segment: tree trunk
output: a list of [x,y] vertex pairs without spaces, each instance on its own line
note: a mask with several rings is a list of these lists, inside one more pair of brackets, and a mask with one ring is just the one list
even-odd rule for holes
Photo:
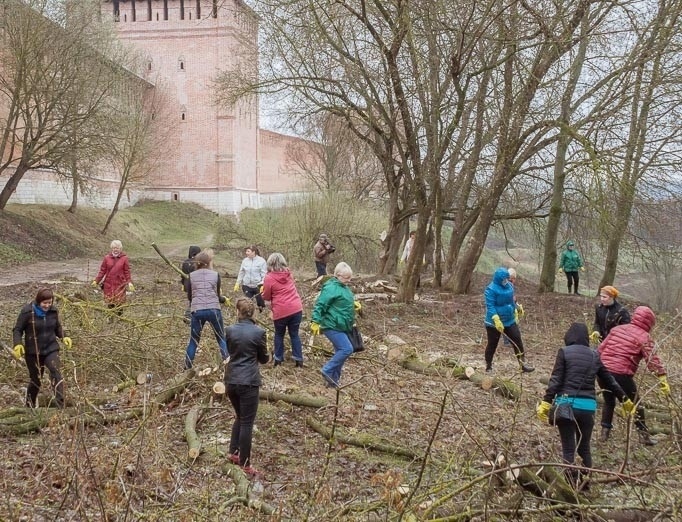
[[111,222],[118,211],[120,202],[127,184],[125,180],[127,177],[125,173],[122,177],[117,194],[116,200],[113,207],[101,232],[102,235],[106,234]]
[[11,175],[0,193],[0,211],[4,210],[9,200],[16,190],[20,181],[29,169],[28,165],[21,160],[14,173]]
[[75,214],[76,212],[78,201],[78,195],[80,183],[80,179],[78,171],[74,161],[72,165],[71,172],[72,186],[71,203],[67,211]]
[[557,259],[556,247],[559,227],[561,221],[566,174],[566,160],[568,149],[572,139],[568,131],[572,114],[571,104],[577,83],[583,68],[587,47],[589,40],[585,35],[589,30],[589,16],[585,16],[581,23],[581,41],[575,58],[571,67],[571,75],[562,97],[560,122],[565,126],[561,128],[557,148],[553,179],[553,188],[546,231],[544,241],[544,252],[540,276],[539,293],[553,292],[555,282]]

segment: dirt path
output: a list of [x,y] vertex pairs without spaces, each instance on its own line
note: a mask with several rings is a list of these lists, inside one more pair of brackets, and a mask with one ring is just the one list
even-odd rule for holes
[[[93,259],[85,258],[76,258],[71,260],[61,261],[43,261],[7,268],[0,268],[0,288],[19,284],[34,283],[38,282],[48,284],[52,284],[65,279],[74,279],[88,284],[97,274],[102,258]],[[186,257],[189,245],[184,242],[173,245],[165,245],[163,251],[169,258]],[[162,263],[157,254],[150,248],[148,254],[141,256],[134,256],[138,259],[149,259],[156,258]],[[214,235],[209,235],[197,244],[210,245]]]

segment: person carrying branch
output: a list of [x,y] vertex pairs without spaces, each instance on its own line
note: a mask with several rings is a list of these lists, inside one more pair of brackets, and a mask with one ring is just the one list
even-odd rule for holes
[[227,302],[227,298],[221,295],[221,281],[219,273],[212,269],[213,250],[209,249],[201,252],[195,256],[196,269],[190,273],[190,284],[188,296],[191,311],[190,338],[186,349],[185,364],[185,369],[191,369],[204,325],[208,322],[213,329],[223,362],[229,358],[228,347],[225,336],[223,318],[220,305]]
[[264,310],[265,306],[264,300],[261,294],[264,279],[267,272],[267,265],[265,259],[259,255],[259,251],[256,245],[251,245],[245,248],[245,257],[240,266],[237,281],[234,287],[235,293],[241,289],[245,296],[251,298],[255,297],[258,308],[261,313]]
[[[181,266],[182,272],[188,276],[196,269],[195,256],[201,252],[201,247],[193,245],[189,247],[188,256],[183,262]],[[188,297],[191,290],[191,286],[189,277],[181,277],[180,281],[183,287],[185,293]],[[184,320],[186,324],[189,324],[191,320],[191,313],[189,297],[188,298],[184,315]]]
[[37,404],[37,398],[41,385],[41,378],[46,367],[50,374],[50,379],[54,392],[56,405],[62,409],[64,405],[64,384],[60,369],[59,345],[58,338],[62,341],[65,348],[69,349],[73,346],[70,337],[65,336],[59,317],[58,311],[53,303],[54,295],[52,290],[48,288],[42,288],[38,292],[34,300],[22,307],[13,330],[14,356],[18,359],[24,356],[29,375],[29,383],[27,387],[25,401],[26,406],[34,408]]

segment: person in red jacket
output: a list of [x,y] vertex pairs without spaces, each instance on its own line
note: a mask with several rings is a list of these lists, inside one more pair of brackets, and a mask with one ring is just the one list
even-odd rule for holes
[[302,343],[299,334],[299,330],[303,311],[302,301],[295,286],[295,282],[284,257],[281,253],[272,253],[267,260],[267,272],[264,278],[262,295],[264,300],[270,302],[275,331],[274,342],[274,366],[280,366],[284,359],[284,336],[288,329],[292,350],[292,357],[297,368],[303,368]]
[[112,309],[120,316],[122,312],[121,306],[126,302],[126,290],[134,291],[134,287],[132,283],[129,264],[127,255],[123,252],[121,240],[113,240],[110,245],[111,251],[103,259],[98,274],[92,282],[93,287],[100,286],[103,291],[105,301],[110,309]]
[[[618,325],[612,328],[598,349],[601,360],[605,367],[614,377],[629,399],[638,404],[635,416],[635,425],[638,430],[640,442],[646,445],[653,445],[657,442],[651,438],[644,417],[644,409],[638,402],[637,386],[633,377],[638,368],[640,361],[644,360],[649,370],[659,377],[660,390],[663,395],[670,395],[670,387],[667,381],[666,371],[655,351],[655,345],[649,333],[656,321],[655,315],[649,307],[639,306],[635,310],[630,324]],[[611,393],[604,391],[604,408],[602,412],[601,424],[602,428],[600,440],[605,441],[609,438],[615,405],[615,398]]]

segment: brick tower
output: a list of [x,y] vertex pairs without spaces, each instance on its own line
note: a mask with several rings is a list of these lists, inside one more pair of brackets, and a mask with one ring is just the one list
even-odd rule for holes
[[166,92],[171,102],[171,111],[178,123],[172,137],[172,154],[153,179],[149,180],[145,193],[152,199],[195,202],[219,213],[237,212],[245,207],[259,207],[258,180],[258,100],[256,96],[242,101],[230,108],[219,108],[214,105],[211,84],[218,70],[238,66],[257,75],[258,63],[258,17],[242,0],[102,0],[102,16],[112,20],[121,39],[134,45],[144,56],[144,77]]

